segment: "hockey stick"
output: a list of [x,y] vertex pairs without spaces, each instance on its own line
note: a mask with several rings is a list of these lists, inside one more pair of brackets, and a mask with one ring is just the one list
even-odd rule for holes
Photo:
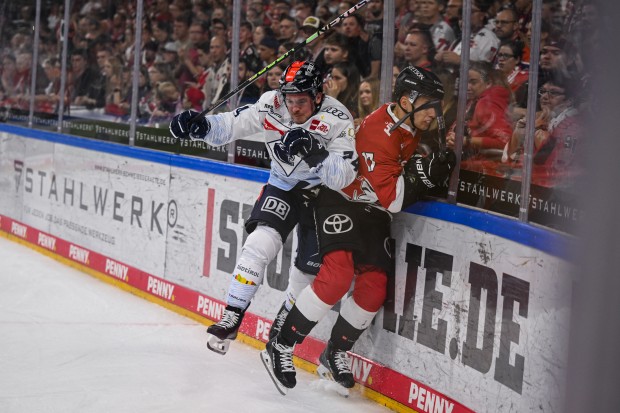
[[345,12],[323,27],[303,41],[294,46],[293,48],[277,58],[276,60],[269,64],[254,75],[242,83],[234,90],[228,93],[217,102],[189,120],[190,125],[200,118],[222,105],[229,99],[256,81],[260,77],[276,65],[301,48],[311,43],[321,35],[340,23],[345,19],[367,4],[371,0],[362,0]]

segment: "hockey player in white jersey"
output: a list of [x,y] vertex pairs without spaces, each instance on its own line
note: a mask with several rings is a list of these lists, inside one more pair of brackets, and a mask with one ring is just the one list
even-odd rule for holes
[[[231,340],[235,339],[245,312],[263,279],[266,268],[275,257],[293,228],[298,224],[300,249],[309,237],[303,233],[313,231],[312,203],[321,184],[336,190],[346,187],[356,178],[357,154],[355,150],[353,117],[339,101],[322,93],[322,74],[312,61],[294,61],[282,74],[279,90],[264,93],[257,103],[240,107],[231,112],[197,117],[198,112],[189,110],[176,115],[170,123],[170,133],[178,139],[202,140],[213,146],[219,146],[262,131],[271,160],[270,176],[245,224],[248,235],[233,273],[226,298],[226,307],[220,321],[208,328],[208,348],[225,355]],[[310,274],[316,274],[320,263],[299,263],[295,266]],[[296,156],[289,156],[291,146],[295,149]]]

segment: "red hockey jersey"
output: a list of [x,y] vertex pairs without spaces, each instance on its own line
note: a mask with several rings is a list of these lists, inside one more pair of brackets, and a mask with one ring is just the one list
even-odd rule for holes
[[384,104],[364,119],[356,134],[356,148],[360,162],[358,175],[354,182],[342,190],[351,200],[370,203],[392,212],[399,212],[402,208],[404,193],[404,179],[402,175],[403,166],[414,154],[420,139],[411,128],[404,124],[393,132],[388,131],[399,120],[392,111],[389,104]]

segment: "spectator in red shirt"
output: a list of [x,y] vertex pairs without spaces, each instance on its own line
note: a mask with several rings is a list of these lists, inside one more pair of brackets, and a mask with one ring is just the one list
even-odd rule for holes
[[[465,140],[463,148],[467,157],[482,155],[488,155],[492,152],[488,149],[503,149],[505,145],[511,138],[512,130],[507,114],[511,98],[511,92],[502,74],[486,62],[470,62],[468,76],[466,122]],[[455,132],[451,130],[447,136],[447,147],[454,147]]]
[[513,93],[517,91],[520,86],[528,80],[529,71],[524,69],[521,64],[522,60],[521,59],[523,47],[523,43],[518,40],[506,41],[501,45],[496,56],[496,66],[505,76]]

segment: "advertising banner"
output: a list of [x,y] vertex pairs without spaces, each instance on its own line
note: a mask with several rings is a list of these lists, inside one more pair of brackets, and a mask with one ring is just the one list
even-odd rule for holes
[[[399,213],[393,222],[395,269],[389,282],[387,301],[367,332],[363,334],[350,354],[356,382],[417,412],[560,412],[564,389],[572,284],[569,265],[560,258],[519,243],[463,225],[409,213]],[[245,238],[244,226],[263,183],[171,165],[173,157],[161,163],[4,134],[0,142],[0,230],[96,271],[148,295],[211,320],[220,319],[228,286]],[[296,246],[295,238],[290,235],[275,261],[268,266],[263,284],[249,307],[241,332],[265,343],[271,322],[284,299],[289,270]],[[316,363],[338,313],[338,304],[295,352],[301,358]]]

